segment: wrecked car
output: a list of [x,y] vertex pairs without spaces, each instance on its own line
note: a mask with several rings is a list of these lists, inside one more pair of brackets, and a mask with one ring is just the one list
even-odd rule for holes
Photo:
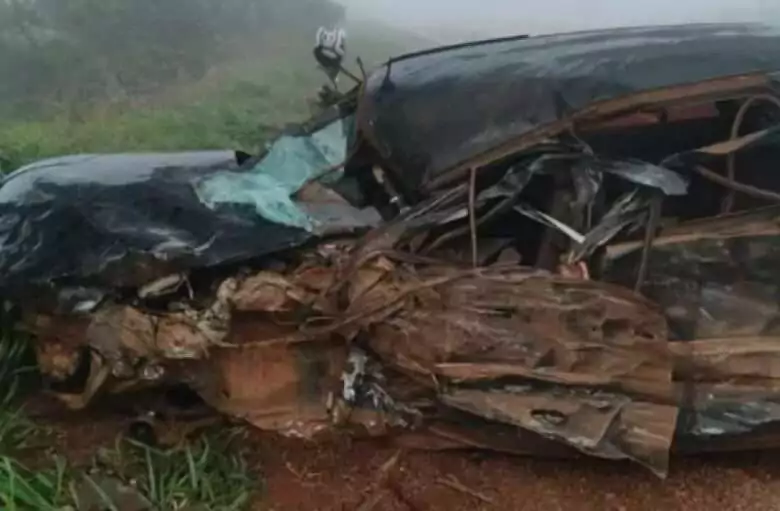
[[671,454],[777,446],[780,415],[777,273],[774,269],[780,222],[780,194],[774,165],[780,158],[780,30],[762,25],[726,24],[636,28],[481,41],[394,57],[312,120],[282,134],[256,157],[227,152],[156,155],[87,155],[37,162],[8,176],[0,188],[0,289],[20,311],[22,327],[34,336],[39,365],[55,393],[70,407],[83,408],[102,395],[152,386],[185,383],[213,408],[263,429],[305,438],[331,434],[391,436],[403,445],[429,449],[478,449],[543,456],[585,455],[634,461],[665,476]]

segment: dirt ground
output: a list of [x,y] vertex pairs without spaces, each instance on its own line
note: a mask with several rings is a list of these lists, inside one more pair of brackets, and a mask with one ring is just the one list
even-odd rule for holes
[[[595,460],[561,461],[540,460],[483,453],[400,451],[385,441],[343,441],[314,444],[250,430],[243,448],[247,457],[263,476],[265,490],[255,506],[256,511],[421,511],[426,510],[471,511],[506,510],[537,511],[727,511],[731,510],[780,511],[780,451],[712,455],[674,460],[669,478],[663,482],[647,471],[631,464]],[[59,446],[70,458],[85,459],[93,453],[96,445],[110,445],[122,429],[122,422],[109,415],[104,417],[85,414],[62,414],[58,420]],[[382,484],[376,489],[381,467],[400,454]]]
[[408,452],[401,455],[381,499],[373,508],[368,507],[373,493],[371,486],[380,467],[395,455],[397,449],[374,442],[359,442],[320,446],[307,446],[297,441],[284,440],[271,436],[262,436],[256,449],[267,479],[267,495],[257,509],[278,511],[307,510],[346,510],[369,509],[388,511],[446,510],[451,511],[513,510],[532,511],[653,511],[780,510],[780,456],[778,452],[748,453],[700,457],[675,461],[669,478],[663,482],[641,469],[627,464],[586,460],[573,462],[545,461],[481,454]]

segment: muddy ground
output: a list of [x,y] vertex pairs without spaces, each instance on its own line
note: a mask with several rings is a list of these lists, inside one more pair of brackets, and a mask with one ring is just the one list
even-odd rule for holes
[[[391,489],[385,491],[382,499],[374,509],[387,511],[430,510],[466,511],[489,510],[555,511],[657,511],[780,510],[780,457],[775,451],[680,460],[675,462],[669,480],[661,481],[640,469],[628,465],[595,461],[559,462],[457,453],[410,453],[402,455],[395,470]],[[257,509],[288,510],[354,510],[368,500],[365,491],[379,467],[394,455],[394,449],[369,442],[316,447],[265,437],[258,444],[259,457],[264,461],[268,487],[265,506]],[[443,481],[453,479],[465,488],[457,491]]]
[[[595,460],[545,461],[491,454],[455,452],[400,452],[387,442],[339,440],[322,444],[312,444],[250,429],[242,445],[247,457],[262,476],[264,489],[255,506],[258,511],[337,511],[411,511],[434,510],[458,511],[507,510],[538,511],[673,511],[780,510],[780,452],[774,451],[713,455],[674,460],[669,478],[664,482],[635,465]],[[86,413],[64,413],[55,420],[59,446],[69,457],[87,459],[98,445],[110,445],[123,430],[124,422],[111,415],[102,416]],[[397,455],[397,463],[387,472],[388,476],[377,490],[381,468]]]

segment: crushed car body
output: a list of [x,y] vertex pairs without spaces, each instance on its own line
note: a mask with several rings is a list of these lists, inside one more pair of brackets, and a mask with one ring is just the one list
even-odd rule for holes
[[186,384],[217,410],[264,429],[304,438],[335,434],[391,436],[405,446],[433,449],[473,448],[542,456],[586,455],[635,461],[663,477],[673,453],[780,446],[780,351],[776,260],[780,230],[780,187],[775,168],[780,156],[780,30],[760,25],[725,24],[637,28],[476,42],[394,58],[309,122],[283,133],[256,157],[225,152],[143,155],[77,156],[39,162],[8,175],[0,188],[0,289],[21,313],[20,325],[34,336],[39,365],[54,391],[70,408],[83,408],[103,395],[168,384]]

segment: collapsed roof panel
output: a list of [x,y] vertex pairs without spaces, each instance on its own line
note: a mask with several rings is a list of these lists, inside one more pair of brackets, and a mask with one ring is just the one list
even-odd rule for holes
[[746,24],[719,24],[617,29],[474,43],[394,59],[370,75],[359,108],[360,128],[409,190],[426,189],[445,172],[470,161],[476,156],[506,144],[551,123],[565,119],[593,104],[654,90],[740,75],[768,75],[780,69],[780,30],[762,25]]

